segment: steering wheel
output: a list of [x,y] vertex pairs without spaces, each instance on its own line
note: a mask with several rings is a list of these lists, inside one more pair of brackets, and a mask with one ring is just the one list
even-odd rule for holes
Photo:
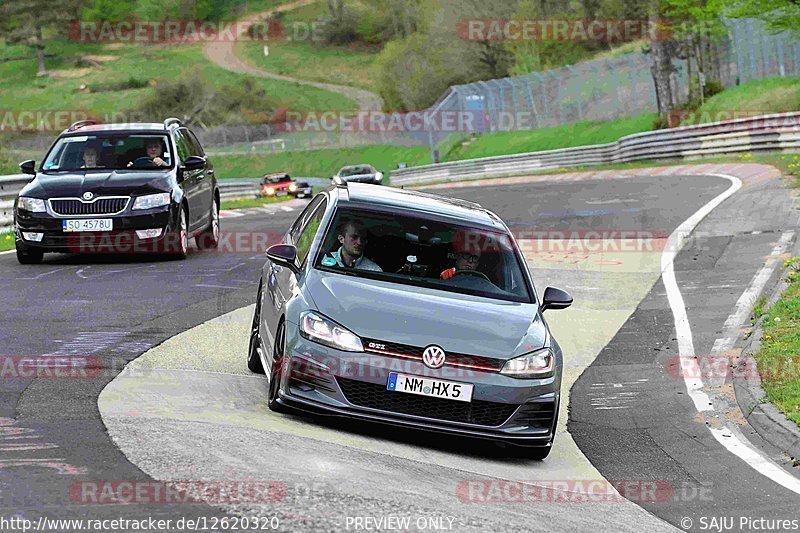
[[137,167],[141,166],[146,167],[155,167],[157,166],[149,157],[143,156],[145,157],[139,157],[133,161],[132,166]]
[[463,269],[465,270],[456,270],[454,277],[460,275],[468,275],[482,278],[491,283],[491,281],[485,273],[475,270]]

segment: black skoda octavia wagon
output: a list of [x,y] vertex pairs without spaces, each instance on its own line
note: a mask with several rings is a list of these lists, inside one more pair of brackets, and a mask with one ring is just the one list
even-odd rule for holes
[[194,237],[199,249],[216,248],[219,238],[219,190],[213,167],[195,135],[177,119],[171,117],[162,123],[97,124],[92,121],[77,122],[59,136],[38,168],[32,159],[19,164],[22,171],[35,177],[21,191],[14,205],[14,226],[17,257],[21,264],[40,263],[45,252],[86,253],[158,253],[181,259],[187,256],[188,239]]

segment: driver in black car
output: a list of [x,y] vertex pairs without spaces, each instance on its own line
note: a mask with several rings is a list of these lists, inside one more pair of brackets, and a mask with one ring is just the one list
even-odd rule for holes
[[[163,153],[162,143],[156,139],[149,139],[146,144],[146,149],[147,157],[151,160],[153,165],[160,167],[165,167],[170,165],[162,159]],[[127,167],[133,166],[134,162],[129,162]]]
[[474,246],[456,253],[455,266],[447,269],[441,272],[440,278],[445,280],[453,277],[457,271],[465,270],[478,271],[481,256],[481,252],[478,246]]

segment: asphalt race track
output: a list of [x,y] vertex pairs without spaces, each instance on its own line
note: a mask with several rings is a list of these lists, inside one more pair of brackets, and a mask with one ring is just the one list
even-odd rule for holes
[[[732,413],[699,413],[675,364],[680,348],[661,257],[670,234],[732,184],[722,177],[677,175],[574,182],[538,182],[445,189],[437,192],[473,200],[498,213],[518,235],[539,293],[550,284],[572,291],[576,304],[566,311],[548,312],[548,319],[565,352],[564,398],[554,452],[543,463],[527,459],[523,451],[463,439],[338,420],[320,420],[300,414],[278,416],[266,409],[265,379],[248,373],[245,364],[247,335],[265,243],[277,240],[299,213],[303,200],[251,210],[221,220],[226,239],[218,253],[194,253],[183,263],[130,257],[47,256],[43,265],[22,267],[11,254],[0,255],[3,312],[0,339],[6,355],[87,358],[91,377],[37,379],[4,377],[0,405],[0,488],[5,516],[84,518],[276,517],[280,530],[357,530],[367,519],[410,518],[409,529],[520,531],[639,531],[700,530],[700,516],[732,516],[739,531],[739,517],[794,518],[798,495],[733,455],[706,429]],[[741,297],[771,256],[791,249],[798,218],[788,193],[774,180],[739,189],[700,222],[674,260],[674,276],[682,293],[697,355],[715,352]],[[96,502],[86,495],[86,484],[151,479],[167,482],[237,480],[266,482],[277,488],[268,502],[228,501],[201,503]],[[579,501],[577,487],[601,480],[651,482],[660,487],[658,497]],[[483,501],[470,487],[488,487],[505,479],[542,487],[557,482],[557,489],[542,501]],[[600,251],[578,251],[541,244],[541,232],[556,240],[558,235],[578,235],[600,246]],[[796,476],[787,462],[744,425],[739,435]],[[650,236],[644,247],[618,246],[621,231]],[[728,390],[721,386],[708,394],[723,397]]]

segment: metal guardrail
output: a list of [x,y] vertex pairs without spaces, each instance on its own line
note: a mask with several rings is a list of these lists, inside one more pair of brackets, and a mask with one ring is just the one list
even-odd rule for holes
[[18,193],[33,177],[25,174],[20,175],[0,176],[0,228],[11,224],[13,216],[13,203]]
[[747,153],[788,151],[800,149],[800,112],[793,112],[740,119],[628,135],[613,143],[546,151],[466,160],[394,170],[391,179],[393,185],[421,184],[433,181],[450,181],[522,174],[535,171],[603,164],[620,163],[653,159],[696,158]]
[[[30,175],[22,174],[20,175],[0,176],[0,228],[11,225],[13,218],[13,203],[22,188],[34,178]],[[244,199],[255,198],[260,192],[261,178],[245,178],[243,179],[224,179],[219,181],[220,195],[222,200]],[[323,186],[328,184],[330,180],[323,178],[310,178],[302,177],[295,180],[308,182],[313,186]]]

